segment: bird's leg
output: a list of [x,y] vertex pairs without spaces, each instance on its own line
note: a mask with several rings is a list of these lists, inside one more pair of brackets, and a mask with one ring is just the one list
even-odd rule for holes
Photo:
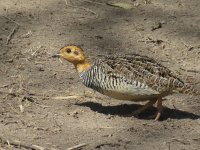
[[157,113],[155,119],[156,121],[159,120],[160,117],[163,109],[162,102],[163,100],[162,99],[158,99],[157,102]]
[[156,102],[156,100],[148,100],[150,101],[145,104],[145,105],[138,109],[133,112],[133,115],[136,116],[137,116],[148,108],[155,104]]
[[157,100],[149,100],[149,102],[148,102],[143,106],[136,110],[132,113],[126,116],[130,117],[133,116],[137,116],[145,110],[150,107],[154,104],[155,104]]

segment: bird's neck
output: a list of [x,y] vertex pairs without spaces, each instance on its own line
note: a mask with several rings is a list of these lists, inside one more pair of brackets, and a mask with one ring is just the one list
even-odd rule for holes
[[86,60],[80,63],[76,64],[75,63],[75,67],[78,72],[79,73],[83,72],[87,70],[91,67],[91,64]]

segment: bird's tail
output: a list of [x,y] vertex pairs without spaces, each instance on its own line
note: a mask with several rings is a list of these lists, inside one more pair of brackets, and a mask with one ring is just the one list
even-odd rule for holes
[[185,84],[181,87],[176,89],[179,93],[191,95],[196,96],[200,95],[200,92],[192,86],[187,84]]

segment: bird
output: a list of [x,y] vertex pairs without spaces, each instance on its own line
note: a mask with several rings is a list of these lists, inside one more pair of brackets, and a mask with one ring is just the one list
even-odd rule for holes
[[186,83],[182,80],[173,72],[150,57],[137,54],[109,55],[104,56],[96,60],[91,64],[88,59],[83,50],[80,46],[74,45],[67,45],[58,50],[60,51],[53,56],[55,57],[59,57],[64,59],[73,64],[79,75],[80,79],[85,86],[94,90],[102,94],[118,100],[125,100],[137,102],[143,102],[147,101],[145,104],[131,113],[131,116],[138,115],[148,108],[156,104],[157,111],[155,115],[155,120],[159,120],[163,109],[162,103],[165,97],[174,93],[179,93],[193,95],[200,95],[199,91],[198,91],[190,84]]

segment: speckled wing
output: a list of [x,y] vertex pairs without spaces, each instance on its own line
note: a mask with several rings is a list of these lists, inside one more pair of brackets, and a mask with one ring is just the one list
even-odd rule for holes
[[176,89],[180,89],[184,87],[184,82],[178,78],[175,74],[165,67],[155,61],[155,60],[148,57],[135,54],[128,54],[130,55],[118,56],[106,56],[102,59],[101,60],[101,66],[102,64],[108,69],[105,69],[110,76],[118,78],[125,78],[131,85],[131,82],[135,82],[135,80],[138,84],[139,87],[140,83],[146,84],[146,85],[154,90],[159,92],[160,94],[165,93],[170,93],[174,91],[176,91]]

